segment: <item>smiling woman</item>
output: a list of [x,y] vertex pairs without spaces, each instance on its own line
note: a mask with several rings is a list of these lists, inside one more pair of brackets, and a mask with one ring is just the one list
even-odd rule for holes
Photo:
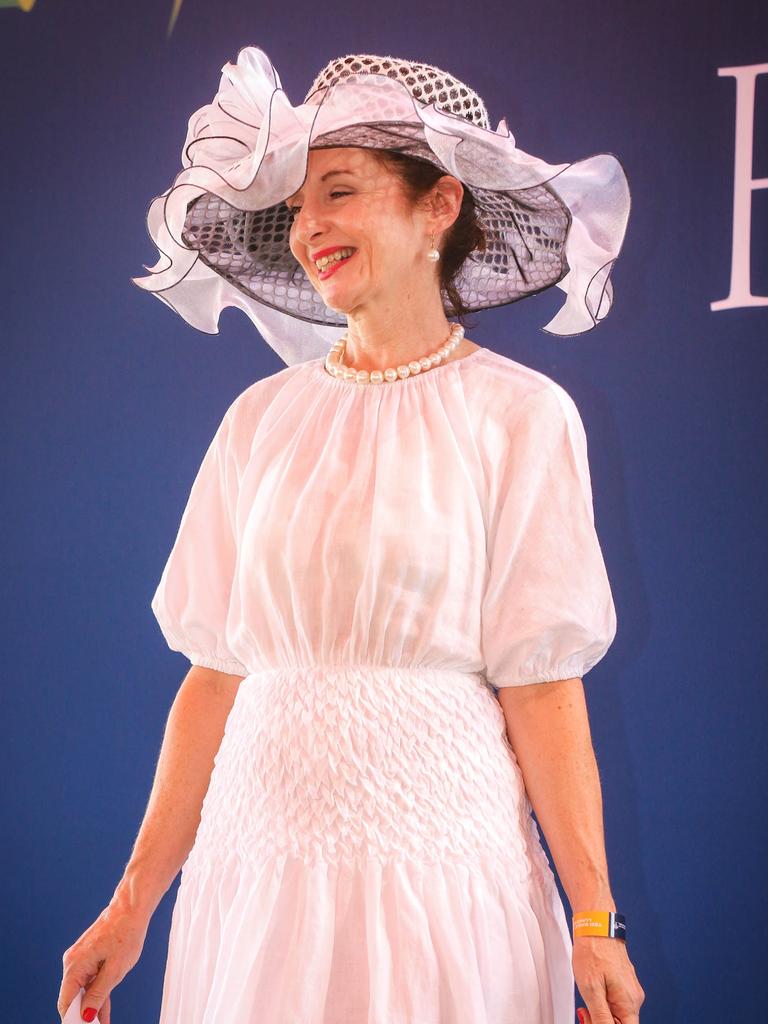
[[424,238],[451,234],[466,194],[459,180],[438,171],[434,166],[423,164],[419,179],[406,177],[406,165],[418,163],[411,157],[389,164],[378,151],[352,147],[342,149],[330,147],[309,152],[307,175],[301,189],[285,202],[292,215],[289,246],[295,258],[318,289],[328,307],[344,314],[348,325],[345,351],[356,367],[367,371],[381,369],[389,363],[406,364],[424,354],[424,342],[414,341],[414,335],[431,340],[433,349],[446,339],[447,325],[441,297],[441,273],[436,261],[424,259]]
[[324,67],[297,113],[263,50],[246,48],[225,68],[219,94],[190,121],[184,169],[148,213],[162,259],[140,283],[203,330],[215,326],[222,307],[239,305],[290,364],[234,398],[203,458],[151,604],[164,638],[194,666],[229,678],[195,685],[188,730],[171,728],[162,747],[179,770],[164,772],[111,909],[69,952],[63,994],[88,979],[83,1005],[100,1008],[174,874],[182,870],[171,926],[159,1024],[374,1024],[572,1024],[576,979],[595,1019],[637,1024],[642,993],[621,940],[572,934],[531,810],[544,825],[571,906],[598,921],[615,909],[603,847],[599,785],[581,695],[581,678],[604,657],[616,634],[616,613],[594,521],[586,435],[576,404],[555,380],[468,340],[452,316],[513,302],[556,284],[568,298],[548,327],[562,335],[592,328],[612,304],[608,277],[624,233],[629,194],[619,162],[608,154],[554,167],[518,149],[504,122],[493,132],[481,98],[460,80],[430,64],[369,55],[340,58]]

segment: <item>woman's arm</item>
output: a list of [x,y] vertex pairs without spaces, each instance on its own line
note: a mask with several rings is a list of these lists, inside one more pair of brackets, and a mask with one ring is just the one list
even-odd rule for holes
[[242,677],[223,673],[216,670],[193,666],[185,678],[175,698],[169,714],[147,809],[122,878],[116,888],[113,900],[127,909],[144,913],[149,919],[181,868],[193,845],[200,818],[203,800],[209,785],[214,759],[222,740],[226,721],[235,699]]
[[[517,758],[531,804],[544,833],[573,912],[617,909],[611,892],[604,839],[601,785],[591,737],[582,679],[571,679],[499,688],[498,699],[504,712],[508,738]],[[578,987],[588,1006],[593,1024],[618,1018],[624,1024],[639,1022],[639,1010],[645,996],[621,940],[580,936],[574,940],[574,973]]]
[[226,723],[242,677],[193,665],[181,685],[169,713],[148,806],[123,875],[109,903],[92,924],[63,954],[63,977],[56,1006],[62,1019],[81,988],[85,989],[80,1006],[84,1021],[92,1020],[97,1011],[102,1024],[111,1024],[111,991],[139,960],[151,916],[182,866],[194,842],[216,754],[220,746]]
[[574,912],[593,909],[616,910],[610,887],[604,840],[601,786],[592,743],[582,680],[575,679],[499,688],[498,698],[504,712],[508,738],[518,760],[530,800],[547,840],[560,878]]

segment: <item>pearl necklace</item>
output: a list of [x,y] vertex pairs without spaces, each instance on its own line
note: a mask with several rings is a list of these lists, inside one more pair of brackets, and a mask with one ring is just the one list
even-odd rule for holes
[[332,375],[338,378],[364,384],[392,383],[421,373],[443,363],[454,349],[459,345],[464,336],[464,328],[459,324],[453,324],[447,342],[432,354],[394,368],[370,371],[356,369],[343,363],[342,356],[347,340],[346,334],[334,343],[325,360],[325,369]]

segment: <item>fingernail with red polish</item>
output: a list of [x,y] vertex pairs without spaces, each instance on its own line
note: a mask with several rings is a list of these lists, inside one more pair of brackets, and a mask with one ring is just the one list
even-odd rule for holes
[[89,1022],[93,1021],[96,1015],[96,1008],[90,1007],[83,1011],[82,1016],[83,1020]]
[[585,1019],[584,1016],[584,1011],[580,1008],[578,1009],[577,1010],[577,1015],[579,1020],[579,1024],[584,1024]]

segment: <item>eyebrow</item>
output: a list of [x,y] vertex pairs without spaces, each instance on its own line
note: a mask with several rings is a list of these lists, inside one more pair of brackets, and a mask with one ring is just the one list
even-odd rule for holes
[[[354,174],[354,172],[348,169],[338,169],[327,172],[321,176],[320,181],[323,182],[329,178],[336,175],[349,174]],[[299,189],[292,195],[296,196],[303,190]]]
[[354,173],[347,169],[340,169],[338,170],[332,170],[321,176],[321,181],[324,181],[328,178],[334,175],[349,173]]

